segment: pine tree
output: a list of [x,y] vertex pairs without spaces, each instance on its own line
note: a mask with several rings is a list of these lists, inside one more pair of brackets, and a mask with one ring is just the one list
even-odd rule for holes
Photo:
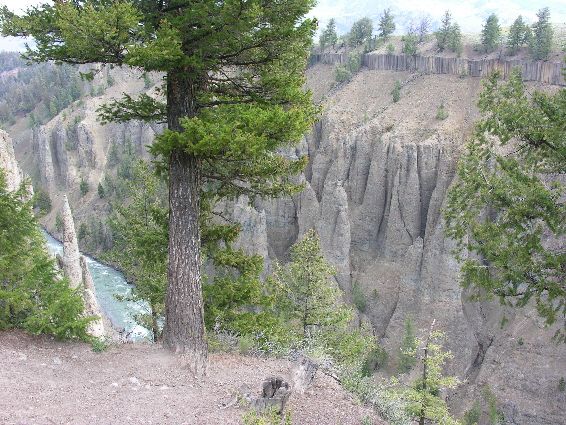
[[532,37],[530,46],[531,54],[534,60],[543,60],[547,59],[552,49],[553,31],[550,21],[550,12],[548,7],[540,9],[537,14],[538,20],[532,27]]
[[66,338],[87,340],[86,328],[91,319],[83,316],[84,308],[81,296],[71,289],[67,280],[59,278],[53,261],[45,249],[45,242],[33,213],[27,185],[14,192],[8,192],[3,171],[0,169],[0,243],[0,317],[0,330],[18,327],[33,333],[44,333],[53,335],[59,338]]
[[402,38],[403,45],[402,48],[402,53],[409,55],[415,55],[417,52],[417,46],[419,42],[419,37],[417,33],[417,29],[412,25],[408,29],[406,36],[405,34]]
[[[424,425],[430,421],[447,425],[457,425],[460,423],[450,415],[447,404],[441,397],[440,391],[443,389],[449,389],[454,388],[460,383],[456,377],[444,376],[442,369],[446,361],[454,356],[448,351],[444,351],[441,343],[444,338],[443,332],[433,330],[434,322],[425,341],[420,341],[415,349],[414,354],[422,362],[422,374],[420,378],[413,382],[410,388],[406,390],[402,393],[402,397],[408,401],[408,409],[411,415],[418,420],[419,425]],[[422,345],[422,357],[417,353],[418,345]]]
[[400,373],[405,373],[411,370],[415,366],[416,362],[415,353],[417,346],[418,341],[417,341],[413,324],[412,319],[408,316],[405,320],[405,332],[402,343],[400,347],[399,364],[398,369]]
[[338,40],[338,37],[336,32],[336,28],[335,19],[333,18],[328,22],[327,26],[322,33],[319,40],[319,44],[323,52],[326,46],[331,46],[334,48]]
[[395,31],[396,26],[394,21],[394,17],[389,9],[385,9],[380,17],[378,28],[378,34],[382,39],[387,40],[391,34]]
[[441,26],[439,30],[435,34],[437,41],[438,49],[443,52],[448,46],[450,38],[450,34],[452,26],[452,20],[450,12],[447,10],[441,22]]
[[296,321],[303,337],[308,338],[322,328],[331,326],[342,321],[350,316],[349,310],[340,307],[340,300],[341,292],[332,279],[335,273],[334,268],[326,261],[321,252],[319,239],[314,231],[310,230],[300,241],[291,248],[291,262],[285,266],[276,266],[273,276],[273,285],[285,294],[279,298],[286,303],[280,308],[284,309],[290,321]]
[[455,22],[450,28],[448,44],[448,48],[454,52],[459,56],[460,56],[463,50],[462,36],[459,24]]
[[80,64],[98,63],[132,66],[147,72],[165,73],[165,101],[143,94],[136,99],[128,96],[101,107],[99,112],[104,122],[136,119],[167,122],[167,130],[155,140],[150,151],[161,160],[161,169],[169,174],[169,262],[164,343],[169,350],[189,355],[194,370],[204,370],[207,358],[200,270],[201,263],[199,218],[201,198],[205,192],[213,192],[211,199],[233,198],[243,194],[253,197],[287,194],[299,189],[288,178],[305,167],[305,159],[292,160],[280,154],[280,148],[297,142],[313,123],[316,111],[304,89],[304,71],[315,28],[315,20],[304,18],[315,3],[311,0],[291,0],[283,2],[241,1],[237,0],[189,2],[146,0],[119,2],[87,0],[78,2],[57,2],[30,9],[20,17],[3,7],[0,12],[2,35],[33,37],[37,43],[24,54],[28,60],[66,62]]
[[355,47],[360,46],[364,44],[369,42],[372,36],[373,30],[373,23],[369,18],[365,17],[353,23],[353,25],[347,37],[349,45]]
[[291,260],[288,264],[275,266],[273,275],[269,278],[269,286],[274,293],[276,301],[274,305],[282,322],[288,326],[291,337],[299,336],[297,343],[301,346],[317,346],[331,356],[334,360],[343,365],[356,363],[363,364],[365,356],[373,353],[377,348],[372,335],[365,329],[353,331],[349,325],[353,317],[353,310],[342,303],[342,292],[334,280],[335,270],[326,260],[321,252],[320,241],[314,230],[309,230],[302,239],[291,248]]
[[[558,321],[566,323],[566,253],[558,241],[566,235],[566,206],[563,201],[566,192],[564,186],[555,177],[566,174],[566,89],[562,88],[554,95],[537,92],[531,95],[527,93],[519,70],[515,70],[507,83],[499,83],[497,73],[489,78],[480,97],[479,106],[482,116],[458,166],[458,179],[449,193],[446,214],[448,236],[457,241],[458,258],[462,265],[462,284],[473,289],[476,298],[499,298],[503,305],[526,306],[531,300],[536,306],[539,314],[549,326]],[[558,327],[556,338],[565,340],[565,328]]]
[[529,34],[530,30],[523,20],[521,15],[519,15],[514,22],[510,28],[507,40],[507,48],[510,55],[515,55],[521,47],[523,47],[529,40]]
[[494,14],[491,14],[486,20],[482,30],[481,37],[481,43],[483,48],[485,52],[491,52],[497,48],[500,43],[501,33],[501,29],[499,25],[498,17]]
[[105,191],[104,187],[100,181],[97,188],[97,192],[100,199],[101,197],[101,199],[105,197]]

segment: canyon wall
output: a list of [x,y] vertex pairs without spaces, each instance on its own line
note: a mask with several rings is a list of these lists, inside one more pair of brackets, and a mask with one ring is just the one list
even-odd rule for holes
[[[519,68],[524,81],[534,81],[556,85],[566,85],[566,81],[563,74],[563,62],[519,60],[513,59],[481,59],[453,58],[437,56],[405,55],[368,53],[362,55],[362,65],[372,70],[387,70],[420,72],[430,74],[447,74],[477,77],[486,77],[496,70],[500,72],[503,78],[507,79],[514,68]],[[342,64],[347,63],[349,57],[347,53],[322,53],[313,54],[310,61],[311,65],[318,63],[331,64]]]
[[[365,55],[364,62],[367,66],[347,84],[337,85],[334,79],[334,64],[344,60],[343,56],[322,58],[308,70],[307,79],[316,101],[323,104],[324,112],[312,131],[298,147],[287,153],[291,156],[309,155],[309,164],[298,180],[304,183],[306,189],[295,197],[258,201],[251,205],[243,198],[227,207],[244,229],[238,245],[265,256],[267,266],[274,260],[287,261],[289,248],[310,228],[318,230],[325,255],[338,271],[337,281],[350,301],[354,284],[366,295],[367,307],[359,315],[360,320],[371,323],[375,334],[390,356],[388,367],[377,373],[386,374],[395,370],[406,318],[412,319],[421,336],[434,320],[447,335],[447,346],[455,356],[448,369],[466,382],[449,397],[455,413],[461,413],[481,397],[480,392],[487,384],[495,394],[509,424],[555,424],[564,422],[564,394],[556,389],[566,367],[566,346],[553,344],[550,340],[554,330],[545,328],[533,309],[505,309],[494,303],[469,301],[468,294],[459,285],[459,266],[451,254],[452,242],[444,237],[442,210],[448,188],[453,180],[458,156],[479,115],[475,105],[481,88],[480,79],[460,74],[461,67],[476,70],[475,64],[425,59],[418,63],[404,57],[384,57]],[[109,98],[111,94],[91,99],[75,111],[81,118],[75,121],[71,112],[61,116],[36,131],[32,139],[34,161],[28,162],[29,172],[39,172],[41,180],[57,198],[65,190],[74,191],[73,210],[80,218],[100,216],[103,201],[93,191],[81,199],[76,195],[81,178],[87,178],[92,188],[102,180],[109,167],[107,163],[111,143],[131,143],[140,156],[147,156],[144,146],[150,143],[163,126],[137,123],[103,126],[96,122],[95,108]],[[116,93],[127,84],[131,94],[144,88],[132,75],[118,76]],[[393,102],[391,92],[397,80],[402,85],[400,101]],[[76,145],[75,149],[67,149],[69,123]],[[436,118],[440,104],[449,115],[443,121]],[[24,157],[27,144],[24,140],[19,153]],[[545,69],[538,81],[551,78]],[[427,72],[419,69],[421,62],[431,69]],[[45,223],[53,229],[53,216]]]

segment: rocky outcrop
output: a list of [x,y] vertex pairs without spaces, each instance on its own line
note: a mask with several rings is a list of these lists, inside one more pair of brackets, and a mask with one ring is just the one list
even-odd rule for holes
[[[421,72],[431,74],[447,74],[477,77],[485,77],[498,70],[503,78],[507,78],[516,67],[520,70],[524,81],[535,81],[562,86],[566,85],[566,81],[562,72],[563,62],[504,59],[483,59],[453,58],[438,56],[404,55],[368,53],[362,55],[362,65],[372,70],[387,70]],[[320,54],[313,54],[310,60],[311,66],[317,63],[334,64],[344,64],[348,62],[350,56],[346,53],[324,53]]]
[[96,338],[102,338],[106,336],[105,328],[102,317],[102,311],[96,298],[94,283],[90,272],[88,268],[87,259],[83,256],[81,256],[80,263],[82,275],[82,279],[84,287],[83,292],[83,297],[85,305],[85,315],[95,317],[93,321],[89,323],[87,331],[90,335]]
[[[455,356],[449,366],[450,371],[466,381],[450,399],[454,412],[461,413],[482,397],[481,392],[486,385],[492,389],[509,423],[550,424],[565,420],[556,386],[566,365],[566,347],[551,343],[552,329],[544,329],[533,309],[516,310],[503,308],[496,303],[470,301],[468,293],[459,286],[459,267],[452,255],[453,242],[445,238],[442,211],[448,189],[454,178],[459,151],[471,129],[476,113],[474,100],[479,92],[479,86],[461,82],[460,77],[438,76],[408,78],[397,104],[383,94],[400,77],[388,71],[363,71],[351,83],[334,93],[326,103],[326,113],[299,149],[289,155],[309,155],[309,165],[301,178],[306,189],[297,196],[256,205],[256,216],[264,211],[269,257],[286,260],[286,250],[310,228],[317,229],[325,257],[338,269],[337,281],[349,298],[354,282],[366,296],[367,307],[360,317],[370,322],[381,344],[390,355],[389,367],[379,373],[395,371],[399,346],[403,337],[405,320],[410,318],[424,333],[433,321],[447,334],[446,346]],[[434,119],[436,101],[450,102],[450,117],[444,121]],[[501,325],[504,316],[507,326]]]
[[13,191],[18,190],[23,181],[23,176],[15,156],[11,138],[9,136],[4,130],[0,130],[0,168],[3,172],[6,180],[7,191]]
[[69,280],[70,285],[74,288],[78,288],[83,287],[83,277],[80,263],[81,255],[79,251],[77,236],[75,231],[74,222],[69,203],[66,195],[64,195],[62,216],[63,226],[63,270],[64,274]]
[[102,312],[95,295],[94,283],[87,264],[86,258],[80,254],[72,215],[68,200],[66,195],[64,195],[62,216],[63,222],[63,273],[68,279],[71,287],[76,288],[82,293],[85,306],[85,315],[96,317],[88,326],[88,334],[96,338],[103,338],[106,334],[103,321]]

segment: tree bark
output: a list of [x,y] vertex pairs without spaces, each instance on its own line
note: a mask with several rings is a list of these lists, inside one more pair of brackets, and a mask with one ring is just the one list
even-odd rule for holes
[[[187,355],[189,365],[195,373],[205,373],[207,361],[207,345],[205,337],[204,314],[200,270],[201,265],[200,248],[200,233],[199,224],[201,175],[199,159],[179,147],[175,147],[170,155],[169,168],[169,246],[168,282],[165,311],[166,319],[164,331],[164,346],[175,353]],[[181,131],[180,118],[194,116],[196,112],[195,100],[196,84],[183,69],[179,72],[171,72],[167,77],[168,128],[175,131]]]

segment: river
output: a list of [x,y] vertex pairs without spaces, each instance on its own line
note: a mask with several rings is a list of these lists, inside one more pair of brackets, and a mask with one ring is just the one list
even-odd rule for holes
[[[143,303],[139,303],[131,301],[123,301],[116,298],[116,296],[127,296],[131,293],[132,287],[125,279],[122,273],[87,256],[85,256],[91,274],[94,282],[96,296],[101,308],[116,329],[123,328],[128,338],[135,341],[144,340],[150,336],[150,332],[145,328],[137,324],[134,318],[136,314],[144,313],[146,309]],[[63,248],[62,244],[44,231],[48,249],[53,254],[60,254],[62,257]]]

